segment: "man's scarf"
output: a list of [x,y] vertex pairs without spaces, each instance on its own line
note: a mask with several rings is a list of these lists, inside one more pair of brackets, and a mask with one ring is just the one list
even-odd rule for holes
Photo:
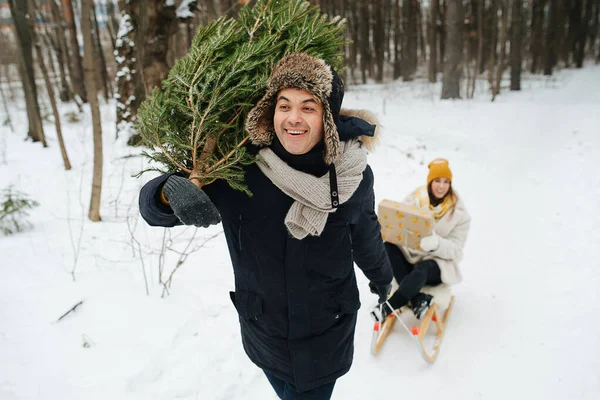
[[[285,218],[285,225],[292,236],[297,239],[302,239],[309,235],[319,236],[324,229],[329,213],[335,212],[338,208],[332,206],[329,172],[322,177],[318,177],[295,170],[277,156],[270,148],[266,147],[259,151],[258,165],[262,172],[283,192],[295,200]],[[362,174],[367,165],[367,150],[357,138],[342,143],[342,153],[339,161],[335,162],[335,169],[337,176],[338,196],[341,205],[351,197],[358,187],[362,179]]]

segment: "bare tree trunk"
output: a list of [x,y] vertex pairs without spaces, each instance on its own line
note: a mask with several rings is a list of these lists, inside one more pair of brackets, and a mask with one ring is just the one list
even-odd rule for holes
[[92,118],[94,151],[94,160],[92,186],[92,190],[88,218],[92,221],[96,222],[101,221],[100,212],[101,193],[102,189],[103,163],[102,130],[100,111],[97,95],[96,80],[97,73],[94,58],[94,45],[92,37],[91,17],[91,13],[93,5],[93,0],[82,0],[82,10],[81,26],[84,42],[84,75],[86,88],[89,95],[89,101]]
[[393,76],[394,80],[399,78],[402,74],[401,45],[402,41],[400,17],[400,0],[394,0],[393,8],[394,7],[393,15],[394,13],[394,69]]
[[[424,22],[427,18],[423,14],[423,8],[420,2],[417,1],[417,32],[419,36],[419,42],[421,56],[424,63],[427,64],[426,39],[424,32]],[[418,67],[418,59],[416,59],[415,68],[415,72]]]
[[18,66],[23,86],[25,97],[29,124],[28,135],[34,142],[40,141],[44,147],[47,147],[38,101],[37,92],[33,68],[32,41],[31,33],[34,29],[30,25],[28,17],[32,11],[28,9],[28,2],[9,0],[9,5],[10,11],[15,27],[15,32],[17,47],[20,54],[19,58]]
[[[569,36],[569,23],[570,11],[573,5],[571,0],[559,0],[557,4],[557,13],[556,22],[553,27],[555,34],[556,66],[562,58],[565,68],[570,64],[570,53],[572,46],[572,37]],[[549,13],[549,10],[545,11]],[[545,65],[545,58],[544,63]]]
[[[10,66],[11,65],[5,64],[4,67],[4,75],[6,78],[6,83],[8,88],[10,101],[14,101],[15,97],[15,94],[11,83],[10,70],[9,72]],[[17,67],[19,70],[19,62],[17,62]],[[18,48],[17,49],[17,53],[19,53]]]
[[412,81],[414,77],[414,73],[416,69],[416,65],[418,42],[418,37],[416,20],[417,16],[416,8],[412,0],[404,0],[402,11],[403,23],[403,43],[402,47],[403,73],[403,81]]
[[79,43],[77,37],[76,24],[75,24],[72,0],[62,0],[64,16],[68,31],[71,43],[71,49],[72,55],[71,59],[72,65],[72,71],[71,80],[74,90],[79,96],[84,103],[87,102],[87,96],[84,83],[83,82],[83,71],[81,57],[79,51]]
[[591,24],[589,32],[588,43],[588,48],[589,56],[591,59],[595,59],[596,42],[596,38],[597,38],[600,20],[600,0],[588,0],[593,3],[593,10],[590,17],[591,19]]
[[373,0],[373,7],[374,16],[373,21],[373,34],[375,55],[377,70],[375,78],[376,82],[380,83],[383,82],[383,74],[385,50],[384,48],[385,42],[385,28],[383,11],[382,0]]
[[110,97],[110,92],[112,92],[112,88],[110,84],[108,76],[107,67],[101,42],[96,12],[96,8],[92,6],[93,24],[93,35],[95,39],[95,46],[98,56],[99,66],[99,76],[100,76],[104,93],[105,101],[108,102]]
[[[71,170],[71,165],[67,153],[62,134],[60,116],[56,102],[56,99],[53,87],[44,60],[42,49],[36,37],[35,30],[32,30],[32,38],[36,51],[37,59],[44,78],[45,83],[52,109],[56,130],[64,165],[66,170]],[[33,0],[28,0],[29,9],[35,10]]]
[[478,0],[477,13],[477,28],[478,46],[476,66],[473,75],[473,79],[471,87],[471,93],[467,96],[473,99],[476,86],[477,78],[480,72],[481,64],[482,66],[483,53],[484,29],[483,31],[484,18],[484,14],[485,0]]
[[349,20],[348,31],[351,39],[353,39],[349,45],[349,53],[348,66],[350,70],[350,74],[353,82],[356,82],[356,78],[355,74],[358,67],[358,58],[360,37],[359,34],[359,20],[356,1],[349,0],[349,10],[351,14]]
[[237,8],[236,8],[233,0],[219,0],[220,3],[221,13],[220,15],[226,15],[229,17],[234,17],[236,13]]
[[493,92],[494,79],[494,75],[496,63],[497,31],[498,31],[497,12],[496,0],[491,0],[490,3],[489,13],[490,25],[490,37],[488,63],[488,80],[489,86]]
[[[569,2],[570,8],[564,11],[568,13],[568,32],[567,41],[564,46],[565,60],[565,66],[569,68],[572,58],[575,62],[575,56],[577,49],[579,35],[579,31],[581,28],[581,13],[583,0],[576,0],[578,1]],[[561,18],[564,14],[560,8],[560,2],[557,7],[559,9],[557,18]],[[556,36],[556,40],[560,39],[560,36]]]
[[530,51],[532,58],[531,73],[536,73],[542,64],[544,31],[544,8],[546,0],[533,0],[532,13],[532,18],[531,27],[532,31]]
[[[596,0],[595,3],[595,12],[594,23],[593,40],[591,40],[592,56],[593,56],[594,49],[596,45],[597,38],[600,33],[600,0]],[[596,63],[600,63],[600,46],[596,46],[599,48],[597,48]]]
[[112,50],[113,54],[116,50],[115,44],[116,38],[116,30],[118,29],[118,25],[116,22],[116,15],[114,7],[114,4],[112,0],[108,0],[106,4],[106,23],[108,32],[111,39]]
[[438,0],[439,16],[440,23],[439,24],[439,63],[438,70],[444,71],[445,59],[446,44],[447,36],[447,6],[448,2],[453,0]]
[[593,12],[592,7],[592,0],[586,0],[585,7],[585,13],[582,18],[579,29],[578,30],[577,45],[575,49],[574,55],[576,66],[576,68],[582,68],[585,56],[585,52],[586,42],[589,32],[589,26],[591,25]]
[[129,138],[135,134],[134,124],[136,112],[141,102],[140,97],[143,97],[143,88],[141,88],[138,67],[139,62],[137,57],[135,43],[135,32],[134,9],[132,4],[124,1],[120,4],[121,15],[120,16],[119,32],[115,42],[116,51],[115,60],[116,67],[115,90],[114,97],[116,100],[116,139],[122,134]]
[[492,102],[495,98],[500,92],[501,82],[505,67],[505,60],[504,62],[506,47],[507,31],[509,8],[508,0],[500,0],[502,15],[500,30],[499,43],[500,41],[500,47],[498,59],[498,63],[496,71],[496,82],[492,94]]
[[207,11],[207,15],[206,22],[213,20],[218,18],[218,16],[215,5],[213,0],[204,0],[204,3]]
[[65,70],[65,65],[67,65],[67,70],[70,75],[71,73],[70,65],[68,61],[67,52],[66,41],[63,28],[62,23],[58,16],[60,15],[57,3],[52,0],[50,2],[52,22],[56,25],[55,36],[57,44],[56,49],[56,54],[61,76],[61,82],[59,96],[60,100],[64,102],[70,101],[72,98],[72,91],[67,80]]
[[360,66],[363,84],[367,83],[367,79],[370,61],[369,47],[369,37],[370,15],[368,2],[360,2],[359,10],[360,20],[359,26],[360,46]]
[[383,13],[385,24],[384,33],[385,31],[385,49],[386,53],[385,62],[389,65],[393,65],[393,11],[392,13],[394,0],[383,0],[384,4]]
[[436,82],[437,68],[437,30],[439,10],[438,4],[438,0],[431,0],[430,6],[429,37],[429,50],[430,48],[428,72],[429,82],[434,83]]
[[178,22],[174,5],[169,5],[162,0],[142,0],[135,2],[122,1],[121,14],[121,24],[116,42],[117,54],[117,86],[115,96],[117,100],[117,137],[122,133],[127,133],[129,137],[128,144],[137,145],[140,140],[133,127],[139,106],[149,92],[156,87],[160,87],[162,82],[168,76],[169,66],[167,62],[169,37],[177,31]]
[[559,17],[558,12],[558,0],[549,0],[550,6],[549,15],[549,19],[548,28],[546,36],[546,53],[544,71],[544,75],[552,75],[553,68],[555,67],[557,60],[557,55],[556,40],[557,38],[556,33],[557,22]]
[[[0,94],[2,98],[3,104],[5,110],[6,116],[6,121],[8,124],[12,132],[15,132],[14,126],[12,124],[12,119],[10,116],[10,114],[8,106],[8,102],[4,93],[3,87],[2,86],[4,85],[0,85]],[[3,163],[6,164],[6,157],[5,150],[3,147]]]
[[522,17],[523,11],[523,7],[522,0],[513,0],[512,27],[510,44],[511,58],[511,76],[510,91],[516,91],[521,90],[521,86],[522,54],[522,41],[523,31],[522,27],[523,21]]
[[463,9],[462,0],[450,0],[448,3],[447,30],[448,34],[447,39],[447,59],[445,63],[442,92],[441,99],[460,99],[460,81],[462,72],[461,69],[463,42]]

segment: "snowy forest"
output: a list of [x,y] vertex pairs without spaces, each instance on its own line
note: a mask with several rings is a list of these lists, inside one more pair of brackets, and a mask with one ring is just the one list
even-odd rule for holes
[[[234,167],[246,159],[237,151],[246,141],[242,119],[264,91],[263,80],[243,89],[229,72],[244,55],[232,52],[215,62],[206,48],[235,49],[244,40],[261,42],[259,33],[311,18],[306,38],[266,39],[244,65],[244,72],[264,71],[278,60],[259,58],[298,46],[313,46],[334,61],[346,88],[344,107],[374,111],[384,129],[380,145],[368,158],[375,175],[375,200],[400,199],[425,180],[428,162],[439,156],[450,160],[458,190],[468,201],[473,221],[464,259],[465,281],[452,290],[456,301],[441,355],[434,365],[423,364],[406,333],[396,326],[379,357],[369,354],[372,322],[369,313],[376,300],[369,291],[368,280],[356,269],[362,307],[358,317],[353,368],[336,386],[332,399],[360,399],[390,395],[390,382],[398,382],[398,396],[459,399],[600,398],[600,323],[592,317],[600,311],[598,257],[600,178],[596,172],[600,155],[600,0],[0,0],[0,269],[0,399],[276,399],[269,383],[243,352],[236,312],[228,297],[234,278],[222,226],[151,228],[138,214],[139,189],[160,171],[197,171],[196,160],[215,147],[210,137],[192,145],[194,166],[172,160],[162,146],[183,146],[157,132],[183,125],[184,117],[166,125],[164,117],[179,81],[201,82],[196,98],[222,98],[201,103],[215,115],[189,114],[190,121],[200,121],[207,132],[237,132],[203,173],[210,174],[220,164]],[[223,179],[243,190],[242,179],[232,167]],[[270,16],[266,10],[275,3],[292,4],[285,13]],[[191,91],[176,107],[191,103]]]

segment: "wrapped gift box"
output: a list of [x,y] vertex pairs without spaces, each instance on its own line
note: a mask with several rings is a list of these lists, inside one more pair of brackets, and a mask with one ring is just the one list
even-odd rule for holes
[[414,205],[388,200],[382,200],[378,206],[378,219],[381,226],[381,230],[384,241],[415,249],[420,249],[420,239],[431,234],[434,221],[433,212],[428,208],[419,209]]

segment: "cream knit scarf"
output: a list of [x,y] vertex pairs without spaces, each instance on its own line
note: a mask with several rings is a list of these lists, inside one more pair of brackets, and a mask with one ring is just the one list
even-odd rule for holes
[[[259,160],[257,164],[263,173],[282,191],[295,200],[285,218],[285,225],[292,236],[297,239],[302,239],[309,235],[319,236],[324,229],[329,213],[335,212],[336,208],[332,207],[331,200],[329,172],[320,178],[294,169],[284,162],[269,148],[264,148],[259,151]],[[342,143],[341,156],[339,161],[335,163],[340,204],[344,203],[351,197],[358,187],[362,179],[362,174],[367,164],[367,151],[360,141],[354,139]]]

